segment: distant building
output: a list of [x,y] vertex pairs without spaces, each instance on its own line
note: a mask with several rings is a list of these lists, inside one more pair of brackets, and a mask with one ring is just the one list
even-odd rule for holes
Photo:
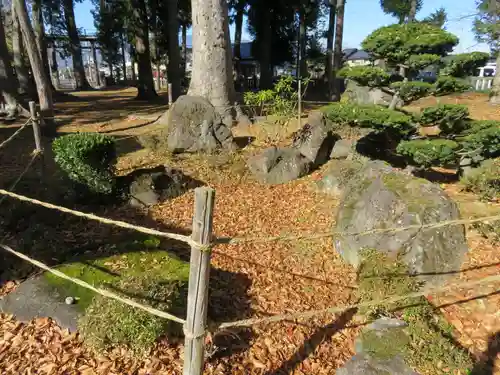
[[351,66],[361,66],[370,65],[374,63],[373,57],[366,51],[355,48],[348,48],[343,50],[344,59],[346,63],[346,65]]

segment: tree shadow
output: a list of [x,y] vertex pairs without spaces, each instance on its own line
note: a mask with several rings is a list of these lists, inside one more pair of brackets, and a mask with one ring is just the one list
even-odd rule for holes
[[356,309],[349,309],[339,315],[335,321],[323,327],[318,328],[309,338],[307,338],[297,351],[292,356],[282,363],[279,368],[265,373],[267,375],[279,375],[285,373],[291,373],[310,355],[316,350],[321,343],[328,339],[346,327],[346,326],[352,319],[355,315],[357,311]]
[[495,370],[495,361],[497,356],[500,352],[500,332],[496,332],[488,337],[488,346],[485,352],[480,355],[481,359],[475,365],[469,375],[493,375]]

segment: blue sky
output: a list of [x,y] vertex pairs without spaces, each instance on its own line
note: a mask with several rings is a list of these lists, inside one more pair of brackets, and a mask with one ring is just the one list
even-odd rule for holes
[[[460,41],[459,45],[456,47],[455,52],[468,52],[476,50],[489,51],[487,46],[483,44],[479,44],[475,41],[473,33],[471,32],[473,17],[465,17],[475,13],[475,0],[424,0],[424,6],[417,16],[417,18],[423,18],[435,10],[441,7],[445,8],[448,14],[448,23],[445,25],[446,29],[459,37]],[[384,14],[381,9],[379,4],[379,0],[348,0],[346,5],[345,16],[344,43],[344,48],[352,47],[354,48],[358,47],[363,39],[376,28],[396,22],[396,19]],[[83,3],[76,3],[75,15],[78,26],[88,30],[94,30],[93,18],[91,12],[93,6],[89,0],[84,0]],[[243,39],[250,40],[249,34],[245,31],[243,35]],[[235,28],[231,28],[232,36]]]

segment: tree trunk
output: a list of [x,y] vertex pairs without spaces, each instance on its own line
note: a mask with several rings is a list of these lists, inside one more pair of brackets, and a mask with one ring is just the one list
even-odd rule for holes
[[80,41],[75,21],[73,0],[62,0],[63,6],[64,14],[68,36],[73,65],[74,75],[76,83],[76,90],[85,90],[90,88],[90,85],[86,77],[82,56]]
[[335,30],[335,21],[336,9],[334,5],[334,0],[330,0],[329,5],[329,21],[327,35],[327,43],[326,60],[325,69],[326,81],[328,85],[328,97],[330,101],[333,97],[334,91],[333,66],[333,46]]
[[411,0],[410,7],[410,12],[409,12],[407,21],[408,23],[413,22],[414,22],[416,18],[417,8],[417,0]]
[[22,95],[26,94],[34,97],[36,94],[36,90],[31,81],[29,77],[29,72],[28,68],[25,64],[22,39],[21,32],[17,18],[14,15],[14,8],[12,3],[12,47],[13,63],[19,85],[19,93]]
[[182,26],[182,52],[183,56],[182,57],[183,61],[182,68],[182,77],[186,77],[187,59],[187,27],[185,23],[183,23]]
[[148,100],[156,97],[157,95],[154,86],[151,62],[150,53],[149,32],[147,11],[146,7],[145,0],[132,0],[132,10],[133,26],[135,34],[135,55],[137,59],[139,69],[137,86],[138,90],[137,99],[144,100]]
[[47,77],[50,77],[50,69],[48,59],[47,47],[45,37],[45,30],[43,20],[42,8],[42,4],[41,0],[32,0],[32,11],[33,27],[36,38],[36,42],[42,61],[44,70]]
[[167,14],[169,35],[172,35],[168,39],[168,63],[167,72],[168,82],[172,84],[172,98],[174,102],[180,95],[181,91],[181,83],[180,64],[181,60],[180,56],[178,35],[179,31],[178,12],[178,4],[177,0],[168,0],[168,9]]
[[122,68],[123,72],[124,80],[127,81],[127,76],[126,59],[125,40],[125,39],[122,32],[120,35],[121,41],[122,60]]
[[220,113],[224,115],[225,123],[229,121],[230,108],[235,94],[232,73],[232,57],[230,43],[227,0],[192,0],[192,22],[193,53],[192,76],[189,89],[189,94],[205,97],[215,106]]
[[17,85],[15,81],[14,71],[10,61],[10,57],[6,41],[6,37],[2,17],[0,17],[0,88],[3,100],[5,104],[5,109],[9,118],[14,118],[17,114],[19,104],[17,98]]
[[308,69],[306,51],[307,36],[306,31],[306,22],[305,11],[302,6],[299,12],[299,43],[300,47],[299,56],[299,77],[303,78],[308,76]]
[[57,90],[60,86],[59,74],[58,69],[57,58],[57,54],[55,41],[52,42],[51,55],[52,53],[51,60],[51,64],[52,64],[51,68],[55,83],[55,87]]
[[235,69],[238,77],[240,76],[241,70],[241,44],[243,23],[243,19],[245,7],[245,0],[239,0],[236,6],[235,27],[235,32],[234,49]]
[[108,53],[107,60],[107,66],[108,64],[110,74],[109,79],[110,84],[112,85],[116,82],[114,82],[113,63],[113,57],[111,53]]
[[259,60],[261,73],[260,76],[260,84],[259,88],[262,90],[264,89],[268,89],[272,87],[272,69],[271,65],[272,47],[272,33],[273,31],[271,27],[271,12],[269,8],[267,9],[264,8],[262,14],[262,27],[261,31],[262,37],[259,42],[260,42],[260,62]]
[[334,82],[334,91],[333,100],[340,100],[340,83],[335,80],[336,72],[342,68],[343,62],[343,53],[342,49],[343,39],[344,17],[345,4],[345,0],[337,0],[336,17],[336,29],[335,34],[334,53],[334,57],[333,66],[334,70],[332,75],[332,79]]
[[40,107],[41,115],[45,119],[42,125],[53,125],[53,109],[52,92],[49,79],[45,74],[45,72],[41,58],[37,48],[35,35],[30,23],[27,12],[26,5],[24,0],[14,0],[15,17],[17,17],[22,33],[23,39],[29,58],[31,67],[36,83]]
[[136,78],[137,80],[135,67],[136,65],[136,57],[135,52],[132,47],[131,49],[130,57],[131,61],[131,71],[132,69],[131,75],[132,81],[135,86],[136,83]]
[[497,68],[495,76],[493,82],[490,97],[490,103],[496,104],[500,104],[500,53],[499,53],[496,60]]

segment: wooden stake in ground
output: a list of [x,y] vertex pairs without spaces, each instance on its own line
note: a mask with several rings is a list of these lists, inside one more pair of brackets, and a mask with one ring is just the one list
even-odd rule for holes
[[29,58],[31,67],[36,84],[40,106],[41,114],[47,121],[45,122],[46,126],[48,121],[53,122],[53,109],[52,92],[48,77],[46,77],[42,61],[36,43],[35,35],[31,26],[24,0],[13,0],[15,13],[14,16],[18,19],[27,53]]
[[211,242],[212,232],[213,211],[215,192],[213,189],[204,187],[195,189],[195,196],[192,239],[198,242],[200,246],[192,247],[191,251],[187,315],[184,331],[185,335],[184,364],[183,375],[201,375],[203,371],[205,338],[208,301],[208,284],[210,269],[210,260],[211,252],[209,246]]
[[33,100],[29,102],[29,107],[30,111],[32,124],[36,149],[39,152],[43,152],[43,149],[41,141],[40,120],[39,116],[37,114],[36,108],[36,104]]

